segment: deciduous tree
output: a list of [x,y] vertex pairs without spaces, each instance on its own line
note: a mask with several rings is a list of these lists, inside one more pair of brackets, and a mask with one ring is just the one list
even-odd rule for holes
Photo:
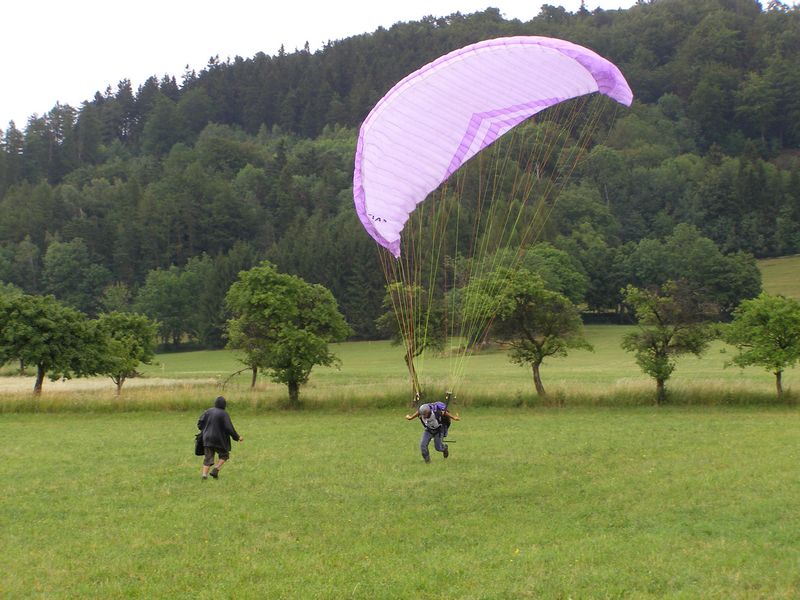
[[80,312],[64,305],[51,296],[12,295],[0,297],[0,364],[16,359],[26,365],[36,365],[37,373],[33,391],[35,395],[41,394],[43,379],[47,373],[52,380],[97,374],[100,367],[100,360],[105,352],[105,341],[98,328]]
[[345,340],[350,331],[330,291],[320,285],[309,284],[298,277],[280,273],[267,261],[239,275],[239,279],[231,287],[226,297],[226,305],[233,316],[228,325],[229,346],[244,351],[244,363],[250,366],[268,370],[273,380],[287,385],[291,405],[298,405],[300,385],[306,383],[314,365],[335,365],[338,359],[329,349],[328,343]]
[[690,353],[699,356],[707,347],[714,334],[713,328],[708,323],[716,314],[716,308],[691,289],[687,282],[669,282],[659,288],[644,290],[629,285],[623,292],[624,302],[632,307],[639,322],[639,331],[628,334],[623,338],[622,346],[626,351],[633,352],[637,363],[644,373],[656,380],[656,401],[659,405],[666,400],[666,382],[676,368],[676,357]]
[[525,269],[500,269],[492,275],[493,282],[487,284],[487,280],[476,280],[469,285],[468,295],[488,296],[477,301],[469,301],[468,306],[488,306],[495,317],[490,334],[495,339],[502,341],[511,348],[510,357],[512,362],[522,365],[530,365],[538,396],[545,396],[546,392],[541,379],[540,368],[545,358],[566,355],[570,349],[593,349],[584,337],[582,323],[577,308],[565,295],[547,289],[540,276]]
[[144,284],[139,290],[134,306],[135,310],[142,313],[159,322],[159,335],[164,343],[171,341],[176,347],[180,342],[183,335],[188,332],[191,327],[192,315],[192,290],[187,288],[181,270],[173,266],[168,269],[160,269],[149,271]]
[[150,364],[155,355],[155,350],[157,342],[157,324],[145,316],[131,313],[113,312],[100,315],[97,322],[100,331],[106,338],[107,347],[101,358],[101,365],[98,371],[102,374],[109,376],[116,385],[116,392],[118,396],[126,379],[134,375],[139,364]]
[[76,238],[68,242],[52,242],[44,255],[42,277],[45,291],[54,295],[60,300],[71,306],[94,315],[98,310],[103,289],[111,282],[111,273],[106,267],[98,263],[81,238]]
[[731,362],[736,365],[742,367],[753,365],[763,367],[775,375],[777,397],[781,398],[783,394],[782,379],[782,372],[800,362],[800,302],[780,295],[773,296],[762,292],[756,299],[743,301],[734,312],[734,320],[724,328],[723,338],[738,349],[739,353]]
[[411,378],[415,394],[421,390],[414,360],[427,350],[437,353],[444,348],[447,337],[446,315],[443,303],[422,287],[402,282],[396,282],[387,286],[383,306],[386,311],[376,322],[379,331],[389,336],[393,345],[403,344],[405,348],[404,359]]

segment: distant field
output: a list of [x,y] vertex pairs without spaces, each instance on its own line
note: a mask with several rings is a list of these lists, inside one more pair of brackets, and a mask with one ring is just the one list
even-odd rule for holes
[[[268,406],[285,401],[286,387],[271,382],[267,376],[260,376],[255,390],[249,390],[250,373],[246,372],[233,379],[223,390],[220,385],[230,374],[242,368],[234,352],[221,350],[161,354],[156,357],[157,364],[143,367],[144,378],[132,380],[127,384],[119,401],[113,399],[113,385],[109,379],[97,378],[45,383],[41,410],[63,408],[66,404],[91,404],[101,395],[107,407],[129,405],[175,408],[193,406],[203,398],[221,393],[250,405]],[[575,405],[607,404],[616,405],[646,404],[651,400],[654,383],[637,368],[632,356],[620,348],[620,339],[633,327],[617,326],[588,326],[586,335],[595,348],[594,352],[580,351],[563,358],[547,360],[542,367],[543,380],[552,402],[569,402]],[[341,360],[341,368],[315,368],[309,383],[301,389],[301,399],[312,404],[343,407],[404,405],[410,395],[410,385],[400,349],[387,342],[347,342],[332,347]],[[463,365],[463,378],[453,378],[457,362],[448,357],[426,357],[419,365],[425,389],[436,395],[448,388],[455,388],[461,405],[504,405],[537,404],[529,369],[512,364],[504,351],[494,349],[476,354]],[[702,358],[682,357],[668,387],[676,401],[687,404],[771,403],[774,387],[773,376],[763,369],[725,368],[734,350],[717,341]],[[0,377],[0,411],[29,405],[29,391],[33,385],[33,378]],[[789,391],[800,388],[800,367],[785,373],[784,384]]]
[[800,300],[800,255],[790,256],[757,261],[762,274],[764,290],[771,294],[780,294]]
[[244,436],[218,481],[200,482],[200,460],[191,454],[196,412],[107,415],[0,415],[8,459],[0,463],[0,570],[0,598],[305,598],[337,599],[453,598],[797,598],[800,594],[799,507],[800,416],[795,409],[631,408],[615,410],[473,410],[453,428],[452,457],[424,465],[418,456],[419,422],[406,422],[397,411],[244,414],[232,409],[233,420]]
[[[652,381],[641,373],[630,354],[619,348],[622,336],[634,328],[623,326],[587,326],[587,337],[595,348],[595,352],[577,351],[564,358],[548,359],[541,368],[544,383],[549,392],[599,394],[606,395],[650,388]],[[341,370],[330,368],[315,368],[310,382],[303,393],[334,391],[345,393],[349,390],[358,395],[408,388],[408,377],[402,357],[402,350],[388,342],[349,342],[335,345],[334,350],[342,360]],[[463,377],[454,382],[453,373],[458,365],[453,359],[445,357],[428,357],[419,363],[422,378],[430,387],[439,389],[456,385],[459,395],[488,394],[512,396],[533,391],[532,378],[529,370],[511,363],[506,353],[498,349],[471,356],[463,369]],[[674,387],[693,385],[772,390],[773,378],[771,374],[759,369],[724,368],[735,350],[715,342],[702,358],[690,356],[681,359],[670,383]],[[158,355],[157,360],[160,364],[143,368],[145,375],[171,378],[223,378],[242,367],[233,352],[221,350]],[[786,373],[785,382],[790,388],[800,372],[800,368]],[[244,373],[235,380],[235,385],[246,386],[249,382],[250,373]],[[269,381],[264,378],[260,386],[270,387]]]

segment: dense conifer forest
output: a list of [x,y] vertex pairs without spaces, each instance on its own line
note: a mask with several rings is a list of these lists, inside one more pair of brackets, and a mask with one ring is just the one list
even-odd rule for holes
[[590,149],[556,206],[542,238],[584,278],[582,304],[592,311],[615,310],[624,284],[661,283],[671,277],[700,277],[719,293],[719,305],[731,307],[761,287],[753,258],[800,253],[800,9],[772,1],[762,5],[752,0],[652,0],[625,10],[568,11],[548,4],[530,23],[504,19],[496,8],[473,14],[428,17],[326,44],[323,48],[211,61],[202,71],[150,78],[135,89],[127,78],[77,107],[57,104],[50,112],[0,130],[0,281],[33,293],[48,293],[90,314],[132,307],[160,320],[163,340],[193,339],[206,346],[219,346],[225,317],[222,299],[239,271],[268,258],[281,269],[330,288],[357,337],[374,337],[385,285],[374,244],[359,223],[352,208],[352,169],[357,127],[378,99],[399,79],[438,56],[469,43],[497,36],[538,35],[558,37],[585,45],[619,65],[637,98],[631,109],[621,110],[601,142]]

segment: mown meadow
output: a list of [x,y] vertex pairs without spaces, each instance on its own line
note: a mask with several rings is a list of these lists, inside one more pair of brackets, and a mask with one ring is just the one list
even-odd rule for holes
[[[216,382],[239,367],[229,351],[162,355],[147,375],[166,377],[172,384],[129,388],[117,399],[112,390],[58,391],[54,383],[36,401],[28,394],[2,395],[0,420],[9,459],[0,464],[0,569],[0,597],[207,598],[565,598],[569,597],[794,598],[800,593],[800,550],[798,546],[800,422],[793,393],[776,406],[768,372],[723,368],[731,350],[716,344],[704,358],[684,358],[671,384],[670,406],[652,407],[652,385],[618,347],[621,327],[588,327],[595,350],[553,361],[543,373],[552,397],[536,399],[526,370],[511,364],[500,350],[485,351],[471,359],[455,409],[464,418],[451,429],[451,458],[425,465],[418,456],[419,423],[404,421],[409,395],[398,349],[382,342],[340,344],[341,370],[319,368],[303,392],[303,410],[285,410],[285,389],[261,380],[251,391],[246,373],[223,389]],[[218,481],[200,481],[200,460],[191,454],[196,418],[218,392],[227,395],[235,425],[245,437]],[[432,382],[449,374],[449,358],[428,359],[425,371]],[[790,388],[798,369],[786,374]]]
[[200,481],[200,461],[191,453],[195,413],[159,412],[116,414],[6,414],[1,417],[8,458],[0,464],[3,487],[0,496],[0,596],[7,598],[223,598],[615,598],[796,598],[800,591],[799,496],[800,415],[791,408],[650,407],[615,409],[472,409],[452,430],[451,458],[423,465],[416,448],[420,427],[392,410],[245,413],[232,410],[234,422],[244,436],[218,480]]
[[759,268],[762,274],[764,290],[771,294],[781,294],[791,298],[800,300],[800,255],[759,260]]

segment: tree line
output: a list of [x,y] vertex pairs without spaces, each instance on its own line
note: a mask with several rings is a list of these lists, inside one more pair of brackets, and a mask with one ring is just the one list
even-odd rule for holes
[[[713,339],[721,338],[739,350],[731,363],[741,367],[757,365],[774,373],[778,399],[783,396],[782,373],[800,361],[800,301],[762,293],[733,307],[731,323],[719,324],[722,307],[717,292],[700,281],[681,278],[642,288],[630,284],[620,292],[638,320],[638,330],[625,335],[621,346],[633,354],[641,370],[656,381],[656,403],[663,403],[667,397],[666,384],[676,367],[676,359],[685,354],[701,355]],[[255,386],[259,369],[267,372],[273,381],[287,385],[290,406],[298,406],[300,386],[307,382],[314,366],[339,364],[328,344],[344,340],[352,333],[328,288],[279,271],[267,261],[239,273],[223,298],[228,316],[223,326],[227,347],[237,351],[245,368],[252,371],[251,386]],[[54,380],[105,374],[115,382],[117,394],[141,364],[150,364],[155,354],[157,332],[162,325],[139,313],[112,311],[93,319],[49,296],[28,296],[12,286],[0,287],[0,365],[17,360],[22,373],[27,365],[37,369],[33,392],[40,395],[45,375]],[[471,310],[492,313],[492,324],[481,336],[481,343],[492,342],[508,349],[511,362],[530,367],[537,395],[546,396],[540,368],[547,357],[566,356],[571,349],[593,349],[585,338],[577,306],[553,284],[581,276],[569,264],[567,255],[546,246],[528,252],[520,264],[511,269],[500,262],[490,273],[467,282],[457,293]],[[449,333],[443,318],[446,311],[424,305],[429,326],[405,356],[415,390],[419,390],[413,360],[422,353],[443,350]],[[387,312],[377,321],[396,343],[402,342],[390,295],[404,293],[403,284],[388,285],[383,305]],[[474,319],[468,307],[459,318]],[[443,299],[427,296],[429,302],[441,305]],[[528,268],[539,264],[538,272]]]
[[581,9],[572,13],[559,6],[544,5],[538,15],[528,22],[504,19],[496,8],[465,15],[434,16],[327,43],[314,54],[307,48],[226,59],[212,57],[201,72],[188,71],[179,76],[150,77],[135,90],[127,78],[93,97],[78,108],[57,104],[47,115],[32,115],[23,132],[12,126],[5,131],[9,147],[20,152],[6,157],[6,186],[24,178],[34,182],[44,176],[54,183],[80,164],[103,162],[104,148],[117,141],[136,152],[165,155],[176,142],[192,144],[209,121],[234,126],[254,136],[263,126],[279,128],[305,138],[316,138],[327,125],[357,126],[382,94],[405,75],[446,52],[486,38],[515,35],[543,35],[563,38],[589,47],[621,66],[641,102],[654,105],[664,94],[675,94],[686,107],[694,139],[707,149],[717,142],[732,154],[739,154],[747,138],[757,140],[768,154],[800,143],[797,64],[800,15],[798,8],[775,0],[769,0],[764,8],[755,0],[644,0],[627,10]]
[[[150,364],[155,355],[158,331],[164,326],[142,314],[115,310],[93,318],[59,301],[54,296],[28,295],[11,286],[2,286],[0,290],[0,366],[13,361],[18,362],[20,374],[29,366],[35,369],[34,395],[40,395],[45,375],[53,380],[100,375],[111,377],[119,395],[126,380],[137,375],[139,364]],[[241,352],[242,360],[253,373],[252,386],[260,369],[266,370],[274,381],[287,385],[290,402],[296,405],[299,400],[299,386],[307,382],[314,365],[333,365],[339,361],[329,350],[328,343],[343,340],[351,333],[329,290],[317,284],[310,284],[297,277],[280,273],[268,261],[237,274],[237,279],[224,294],[229,317],[223,325],[227,346]]]
[[[375,319],[380,315],[384,281],[374,243],[366,236],[352,209],[349,179],[353,142],[346,130],[331,130],[317,140],[286,141],[285,135],[264,134],[265,146],[221,126],[208,126],[203,140],[215,139],[221,149],[204,158],[205,146],[176,147],[164,163],[165,174],[147,185],[131,180],[96,178],[87,182],[81,194],[71,184],[23,186],[0,201],[0,234],[16,240],[0,245],[0,281],[14,284],[29,293],[49,293],[89,314],[132,305],[163,323],[163,338],[177,342],[188,337],[208,347],[219,347],[224,293],[239,271],[267,258],[281,269],[331,289],[359,338],[376,337]],[[567,254],[581,275],[579,300],[593,311],[618,310],[621,290],[627,283],[661,283],[671,272],[709,277],[719,287],[736,286],[727,292],[733,298],[757,294],[759,284],[753,254],[741,249],[741,238],[728,236],[717,242],[698,225],[687,225],[656,212],[646,214],[660,228],[640,238],[626,233],[624,220],[631,221],[638,212],[621,200],[618,212],[604,197],[615,184],[611,168],[599,169],[596,164],[622,154],[605,146],[596,146],[579,168],[600,178],[596,186],[584,180],[562,190],[541,238]],[[633,171],[669,188],[684,184],[690,191],[670,192],[670,197],[693,199],[691,181],[681,180],[692,157],[684,154],[656,168]],[[270,192],[269,158],[255,163],[240,161],[238,169],[225,169],[239,145],[267,153],[270,147],[276,150],[272,160],[285,161],[281,176],[293,193]],[[789,194],[794,177],[775,169],[776,180]],[[668,195],[649,184],[635,190],[662,198]],[[684,245],[693,246],[694,263],[675,264],[687,258]],[[694,192],[712,186],[701,176]],[[696,158],[699,173],[709,159]],[[706,174],[718,181],[717,166]],[[753,184],[750,189],[769,189],[769,185]],[[628,172],[621,158],[618,173]],[[745,226],[746,218],[741,216],[736,226]]]
[[[800,82],[800,9],[771,1],[764,10],[753,0],[669,0],[640,3],[626,11],[568,11],[548,4],[530,23],[503,19],[496,9],[405,23],[328,44],[313,54],[307,49],[224,61],[214,58],[202,72],[149,79],[135,90],[127,79],[77,108],[57,104],[47,115],[33,116],[22,131],[12,124],[0,134],[0,280],[31,294],[49,294],[89,315],[132,308],[160,322],[160,339],[176,344],[187,339],[211,348],[223,346],[224,296],[239,271],[267,259],[283,271],[330,289],[357,338],[377,337],[385,284],[374,246],[353,214],[351,184],[356,127],[381,95],[401,77],[435,57],[467,43],[499,35],[552,35],[587,45],[621,65],[638,100],[602,130],[557,201],[541,239],[567,255],[581,278],[571,298],[593,312],[620,312],[625,285],[660,285],[670,278],[706,276],[728,315],[740,300],[759,293],[753,257],[800,253],[800,163],[796,156]],[[681,257],[685,235],[692,235],[694,264]]]
[[126,380],[137,374],[136,369],[140,364],[150,363],[154,357],[156,346],[156,324],[143,315],[117,312],[105,313],[94,319],[89,319],[85,314],[58,301],[52,296],[35,296],[23,294],[13,288],[0,289],[0,364],[18,361],[20,373],[24,373],[27,367],[35,368],[34,394],[40,396],[45,375],[53,380],[104,374],[112,379],[119,394]]

